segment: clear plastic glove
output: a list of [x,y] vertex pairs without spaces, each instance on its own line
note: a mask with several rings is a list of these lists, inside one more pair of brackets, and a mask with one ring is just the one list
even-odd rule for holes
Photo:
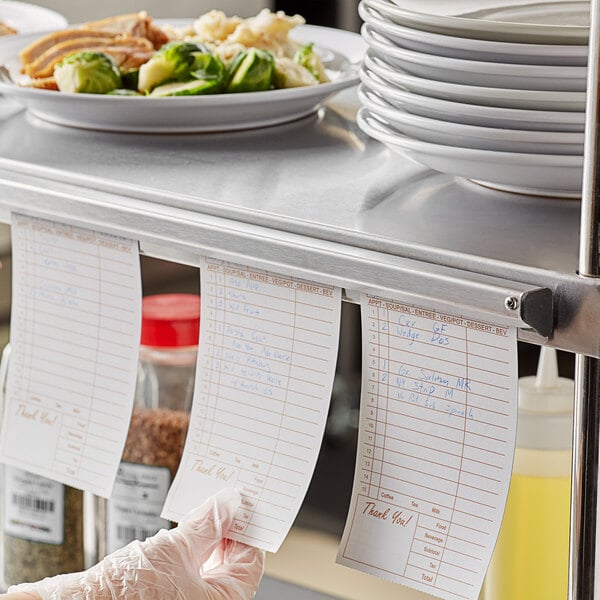
[[109,555],[95,566],[83,572],[55,576],[35,583],[12,586],[7,592],[35,592],[44,600],[248,600],[253,598],[263,573],[264,553],[256,548],[223,537],[230,528],[241,498],[237,491],[229,489],[220,492],[190,513],[172,530],[163,530],[143,542],[136,541]]

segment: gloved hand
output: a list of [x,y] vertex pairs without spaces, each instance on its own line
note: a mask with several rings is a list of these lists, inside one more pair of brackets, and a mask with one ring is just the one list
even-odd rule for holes
[[44,600],[248,600],[253,597],[263,574],[264,552],[242,543],[223,538],[231,526],[234,515],[240,504],[241,496],[236,490],[229,489],[221,491],[189,514],[172,530],[163,530],[143,542],[135,541],[108,556],[86,571],[47,578],[39,582],[12,586],[7,592],[36,592]]

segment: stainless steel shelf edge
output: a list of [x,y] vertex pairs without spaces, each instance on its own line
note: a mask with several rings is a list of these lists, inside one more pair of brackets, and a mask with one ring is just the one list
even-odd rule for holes
[[180,209],[111,195],[66,184],[54,183],[46,188],[39,179],[0,172],[0,218],[9,221],[11,212],[25,212],[85,227],[90,227],[139,240],[141,252],[175,261],[196,264],[201,254],[334,284],[349,289],[384,295],[400,295],[414,301],[428,299],[445,310],[491,319],[498,323],[520,327],[532,327],[544,338],[552,332],[552,293],[550,289],[458,270],[336,243]]
[[[160,205],[164,205],[232,220],[239,221],[271,229],[276,229],[303,236],[328,240],[335,236],[335,241],[349,246],[365,248],[386,254],[403,256],[426,262],[511,280],[518,275],[517,280],[526,283],[536,278],[536,271],[542,272],[542,280],[547,279],[547,271],[524,264],[456,251],[426,243],[398,239],[371,232],[339,227],[334,229],[331,222],[318,223],[305,218],[250,208],[239,204],[216,202],[198,195],[191,196],[177,191],[151,187],[37,164],[0,157],[0,173],[5,173],[11,178],[29,177],[44,181],[44,189],[52,189],[57,185],[65,184],[121,197],[125,196]],[[419,181],[431,178],[432,172],[406,161],[415,171],[408,170],[409,175],[401,176],[385,184],[394,188],[409,185],[412,180]],[[452,178],[437,173],[431,186],[444,188]],[[459,194],[478,185],[462,181],[451,194]],[[508,239],[505,246],[520,246],[516,240]],[[469,231],[457,228],[457,236],[467,236]],[[387,219],[393,220],[396,216],[388,214]],[[544,229],[549,226],[549,222],[543,222]],[[561,201],[552,200],[555,206]],[[443,183],[436,182],[440,176]],[[535,207],[538,212],[543,207]],[[491,207],[486,205],[485,211]]]

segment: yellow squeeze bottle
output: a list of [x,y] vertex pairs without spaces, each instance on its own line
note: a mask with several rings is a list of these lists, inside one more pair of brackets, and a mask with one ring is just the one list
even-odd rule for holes
[[503,520],[499,536],[486,577],[480,600],[566,600],[568,595],[568,569],[571,452],[574,381],[559,377],[555,349],[542,347],[536,376],[519,378],[519,385],[517,438],[512,477]]

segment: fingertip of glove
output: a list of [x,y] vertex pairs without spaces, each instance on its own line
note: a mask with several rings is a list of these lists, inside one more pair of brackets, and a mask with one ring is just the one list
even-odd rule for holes
[[224,550],[224,554],[227,561],[238,563],[256,563],[262,565],[265,560],[266,554],[263,550],[240,541],[228,540]]
[[170,532],[178,539],[184,538],[186,546],[193,550],[195,564],[199,567],[206,561],[221,542],[233,525],[235,514],[241,503],[241,494],[233,488],[226,488],[216,493],[206,500],[203,504],[191,511],[182,519],[177,528]]
[[[214,584],[218,581],[234,581],[239,585],[250,586],[256,589],[264,572],[265,551],[238,541],[230,540],[226,540],[223,553],[222,561],[212,568],[206,570],[203,574],[204,578]],[[244,597],[252,597],[246,594]]]
[[200,521],[204,521],[208,516],[213,516],[213,519],[221,523],[226,530],[231,526],[235,513],[241,504],[241,495],[239,491],[234,488],[226,488],[221,490],[206,500],[203,504],[189,512],[182,520],[181,524],[188,525]]
[[225,488],[216,493],[213,498],[217,505],[231,509],[232,512],[234,512],[240,507],[242,499],[241,493],[236,489],[232,487],[228,487],[230,488]]

